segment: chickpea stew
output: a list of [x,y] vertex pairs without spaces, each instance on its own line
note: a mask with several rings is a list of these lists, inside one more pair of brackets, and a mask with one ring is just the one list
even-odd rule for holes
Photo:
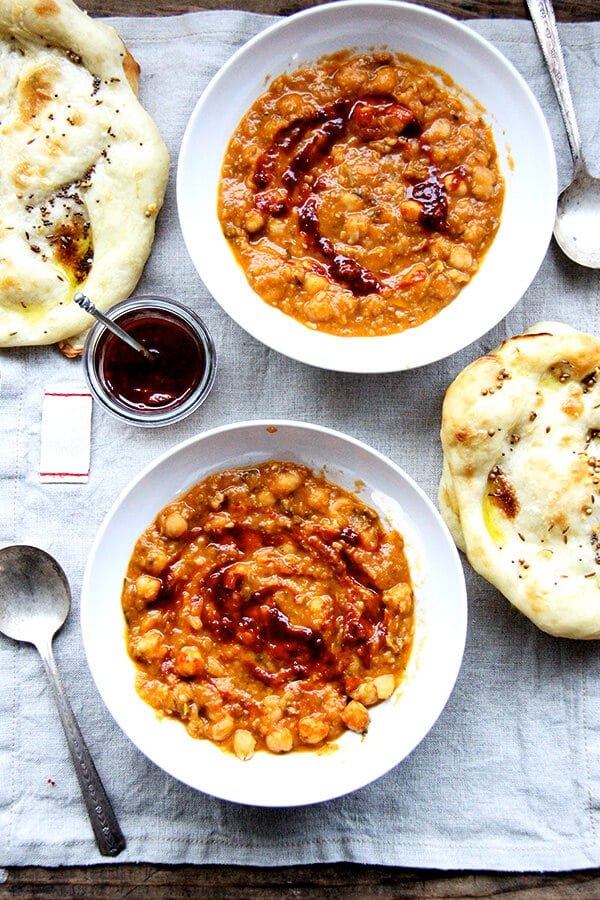
[[400,332],[429,320],[454,299],[477,271],[498,230],[505,190],[492,133],[476,105],[441,71],[406,56],[383,51],[357,54],[344,50],[275,79],[244,116],[231,139],[224,158],[219,189],[218,212],[223,231],[253,290],[266,302],[312,329],[343,336],[375,336]]
[[305,466],[291,462],[272,460],[252,467],[223,470],[209,476],[163,509],[138,540],[128,567],[122,595],[128,653],[136,664],[136,690],[159,714],[180,719],[192,737],[211,740],[244,761],[260,750],[276,753],[317,749],[334,741],[347,729],[364,734],[369,725],[369,708],[389,698],[402,681],[414,640],[414,598],[403,538],[397,531],[385,529],[376,511],[350,493]]

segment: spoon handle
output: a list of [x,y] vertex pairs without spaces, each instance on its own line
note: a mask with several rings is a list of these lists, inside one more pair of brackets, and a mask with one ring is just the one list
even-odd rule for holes
[[548,68],[565,126],[574,164],[576,169],[583,165],[581,140],[561,46],[553,7],[552,0],[526,0],[539,43]]
[[65,733],[89,817],[100,853],[105,856],[116,856],[125,848],[126,842],[77,723],[63,686],[54,657],[50,641],[36,645],[42,659]]
[[102,323],[106,328],[123,341],[150,361],[153,361],[153,357],[149,350],[140,343],[112,320],[101,312],[89,298],[81,292],[77,292],[72,299],[86,312]]

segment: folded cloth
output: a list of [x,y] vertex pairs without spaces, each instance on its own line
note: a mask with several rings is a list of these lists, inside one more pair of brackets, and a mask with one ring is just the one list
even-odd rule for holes
[[[553,244],[536,279],[521,302],[494,330],[458,354],[422,369],[369,377],[314,369],[272,352],[239,329],[207,294],[190,261],[179,231],[173,177],[158,222],[156,241],[137,292],[173,295],[198,311],[214,335],[220,370],[211,396],[196,414],[166,429],[135,429],[95,408],[92,435],[93,464],[87,484],[50,485],[39,482],[40,410],[46,384],[79,380],[81,361],[64,359],[54,347],[0,352],[0,540],[40,545],[58,559],[70,579],[74,599],[69,619],[55,640],[55,654],[75,713],[128,842],[118,861],[279,865],[345,860],[363,863],[455,869],[561,870],[600,865],[600,644],[555,640],[541,633],[465,563],[470,623],[463,666],[452,697],[429,735],[402,764],[366,788],[329,803],[289,810],[249,808],[217,800],[176,782],[141,755],[112,721],[90,677],[79,628],[79,599],[85,562],[98,529],[121,489],[163,451],[203,430],[236,421],[269,417],[299,419],[337,428],[367,442],[400,464],[435,501],[441,466],[439,427],[443,393],[461,368],[505,338],[547,318],[600,334],[600,274],[572,265]],[[106,862],[98,854],[39,661],[33,649],[0,638],[0,865],[70,865]],[[213,11],[166,18],[112,20],[141,66],[141,98],[158,124],[170,150],[174,172],[185,127],[204,85],[236,48],[274,19],[243,12]],[[562,186],[573,168],[552,87],[530,22],[491,20],[470,23],[521,70],[541,104],[555,140]],[[593,170],[600,161],[600,22],[560,26],[576,105]]]
[[44,396],[42,414],[39,478],[42,483],[88,483],[90,462],[92,401],[90,392],[84,384],[59,383],[47,386]]

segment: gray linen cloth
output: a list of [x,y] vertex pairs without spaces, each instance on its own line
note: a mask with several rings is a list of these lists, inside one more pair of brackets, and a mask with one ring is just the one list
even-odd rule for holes
[[[470,621],[463,667],[449,703],[427,738],[402,764],[368,787],[330,803],[290,810],[248,808],[213,799],[184,786],[149,763],[113,723],[93,683],[84,657],[79,620],[79,595],[86,558],[94,536],[111,503],[137,472],[165,449],[206,428],[241,420],[271,417],[299,419],[335,427],[369,443],[401,465],[435,501],[441,463],[438,430],[444,390],[467,362],[540,319],[555,318],[600,334],[600,275],[570,264],[553,244],[534,283],[509,317],[467,350],[421,370],[380,376],[337,374],[302,365],[271,351],[244,333],[207,294],[188,258],[178,226],[174,190],[175,163],[186,122],[205,83],[238,46],[273,20],[253,14],[219,11],[170,18],[112,20],[142,67],[141,95],[169,145],[173,172],[153,251],[138,290],[175,296],[200,311],[216,339],[220,367],[213,392],[201,410],[179,425],[155,430],[129,428],[94,409],[91,474],[88,485],[40,484],[37,477],[43,390],[49,382],[81,379],[81,366],[48,347],[1,353],[2,389],[0,397],[1,541],[38,544],[58,558],[70,579],[74,599],[72,615],[55,641],[55,651],[68,694],[129,843],[119,861],[277,865],[336,861],[456,869],[561,870],[600,865],[600,648],[598,644],[555,640],[539,632],[466,564]],[[90,864],[105,861],[96,850],[56,713],[35,650],[0,637],[0,865]],[[540,100],[555,140],[562,186],[572,166],[554,95],[530,23],[498,20],[469,23],[514,62]],[[592,168],[600,175],[600,22],[560,27],[577,109]]]

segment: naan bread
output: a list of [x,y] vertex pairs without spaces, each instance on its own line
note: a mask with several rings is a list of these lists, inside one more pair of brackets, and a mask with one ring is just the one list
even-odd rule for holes
[[455,540],[475,570],[497,587],[508,600],[545,632],[559,637],[600,639],[600,339],[555,323],[542,323],[523,335],[505,341],[499,349],[469,365],[448,388],[443,407],[441,437],[444,456],[439,496],[441,512]]
[[45,344],[70,338],[90,326],[90,317],[71,301],[75,291],[83,290],[101,310],[130,295],[136,285],[152,245],[156,217],[163,200],[168,173],[168,154],[158,130],[136,98],[138,67],[113,28],[86,15],[69,0],[0,0],[0,339],[0,347]]

